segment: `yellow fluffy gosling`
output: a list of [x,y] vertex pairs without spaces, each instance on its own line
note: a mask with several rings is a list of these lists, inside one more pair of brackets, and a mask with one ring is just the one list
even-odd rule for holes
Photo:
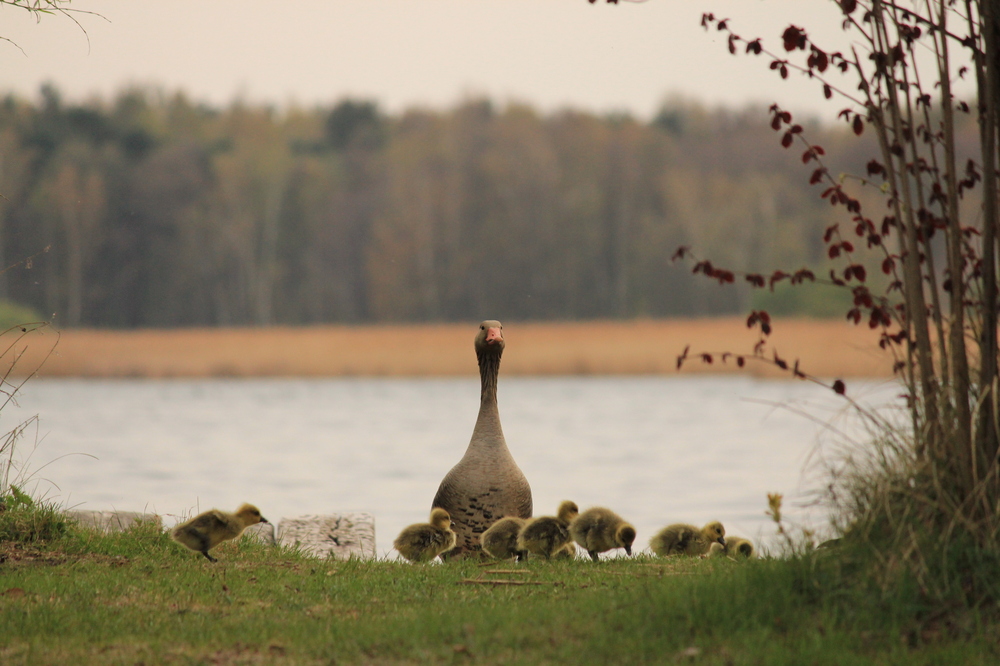
[[725,539],[725,545],[713,542],[710,547],[710,555],[726,555],[732,557],[740,557],[748,559],[756,557],[756,550],[753,544],[750,540],[744,538],[731,536]]
[[718,543],[722,546],[726,546],[724,526],[718,521],[708,524],[700,529],[694,526],[686,524],[675,524],[665,527],[650,540],[650,548],[656,555],[665,556],[676,554],[698,556],[707,554],[712,543]]
[[498,559],[508,559],[516,557],[518,561],[522,561],[528,556],[526,552],[518,549],[517,544],[518,535],[525,524],[527,520],[514,516],[506,516],[495,522],[479,537],[483,551],[492,557]]
[[598,561],[598,554],[617,548],[624,548],[627,555],[632,555],[632,545],[636,537],[636,531],[634,527],[611,510],[599,507],[595,507],[587,510],[579,515],[570,525],[570,533],[574,541],[586,550],[594,562]]
[[258,523],[269,523],[255,506],[243,503],[234,514],[215,509],[204,512],[178,525],[172,530],[171,535],[174,540],[190,549],[201,553],[211,562],[218,561],[208,551],[224,541],[237,538],[248,527]]
[[456,533],[451,529],[452,523],[451,518],[448,512],[441,508],[435,508],[431,511],[429,523],[420,523],[411,525],[403,529],[394,542],[394,547],[405,558],[414,562],[427,562],[455,547],[456,543]]
[[577,505],[570,501],[563,501],[560,505],[556,516],[545,516],[529,519],[518,535],[517,542],[517,549],[525,552],[537,554],[549,559],[573,541],[568,530],[571,522],[579,513]]

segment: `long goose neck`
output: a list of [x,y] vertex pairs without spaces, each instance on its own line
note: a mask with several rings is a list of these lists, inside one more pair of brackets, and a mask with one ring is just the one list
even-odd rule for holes
[[481,412],[485,409],[490,408],[495,411],[497,410],[497,385],[500,362],[501,358],[499,354],[485,352],[477,354],[481,380]]
[[500,360],[500,355],[492,353],[483,353],[478,355],[481,379],[481,404],[472,439],[470,445],[471,449],[498,448],[507,449],[502,430],[497,402],[497,382]]

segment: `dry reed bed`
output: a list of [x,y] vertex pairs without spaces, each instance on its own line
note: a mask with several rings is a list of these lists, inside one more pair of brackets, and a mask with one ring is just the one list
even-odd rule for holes
[[[337,326],[117,331],[43,329],[26,337],[16,348],[25,352],[17,364],[16,373],[28,373],[39,365],[58,338],[58,343],[39,371],[45,377],[206,377],[329,376],[450,376],[476,373],[472,344],[477,322],[458,324],[410,324],[371,326]],[[675,374],[677,357],[689,343],[692,351],[751,353],[756,333],[747,329],[742,318],[687,320],[654,320],[505,324],[507,347],[502,371],[508,375],[625,374]],[[820,377],[890,377],[893,359],[878,348],[876,332],[839,321],[787,320],[775,322],[771,345],[790,363],[799,358],[803,370]],[[710,366],[693,357],[682,372],[740,372],[769,377],[788,376],[770,365],[751,362],[740,371],[732,360],[723,365],[717,355]]]

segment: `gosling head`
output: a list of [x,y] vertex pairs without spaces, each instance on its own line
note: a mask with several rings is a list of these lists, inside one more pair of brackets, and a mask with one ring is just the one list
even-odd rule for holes
[[486,320],[481,323],[475,341],[475,347],[477,355],[488,354],[492,354],[498,356],[502,354],[505,344],[502,332],[502,323],[496,320]]
[[723,526],[720,522],[716,521],[708,524],[703,528],[703,535],[711,541],[715,541],[725,546],[725,538],[724,540],[725,530]]
[[625,524],[620,526],[616,532],[615,539],[618,544],[625,549],[627,555],[632,556],[632,545],[636,537],[636,531],[634,527],[628,524]]
[[753,544],[749,540],[743,539],[738,539],[734,550],[737,555],[748,558],[753,558],[755,555],[755,550]]
[[558,518],[564,522],[569,523],[579,515],[579,510],[577,505],[571,501],[563,501],[559,506],[557,514]]
[[448,512],[448,511],[442,508],[434,508],[430,515],[430,524],[439,529],[446,530],[451,529],[452,521]]
[[240,506],[236,512],[237,516],[246,527],[260,523],[270,523],[267,519],[262,516],[260,510],[253,505],[245,503]]

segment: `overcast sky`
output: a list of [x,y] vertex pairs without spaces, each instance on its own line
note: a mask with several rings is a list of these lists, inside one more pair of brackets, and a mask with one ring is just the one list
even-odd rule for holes
[[42,82],[53,82],[68,99],[80,100],[97,93],[107,99],[128,84],[152,85],[170,91],[181,90],[197,100],[223,106],[237,98],[280,105],[330,104],[347,96],[374,100],[391,113],[413,105],[447,108],[468,97],[487,96],[501,103],[516,99],[546,111],[567,107],[595,112],[626,111],[648,120],[670,94],[712,106],[781,103],[791,110],[834,112],[845,105],[824,103],[814,83],[793,75],[793,81],[783,83],[763,58],[729,55],[723,33],[701,29],[700,16],[707,10],[732,19],[732,28],[745,37],[760,36],[777,51],[780,33],[790,22],[807,27],[814,37],[841,49],[845,43],[833,0],[649,0],[643,3],[591,4],[584,0],[299,0],[292,2],[253,0],[74,0],[71,7],[101,15],[74,14],[84,31],[66,16],[44,16],[39,23],[24,10],[0,5],[0,35],[15,43],[0,43],[0,90],[34,98]]

